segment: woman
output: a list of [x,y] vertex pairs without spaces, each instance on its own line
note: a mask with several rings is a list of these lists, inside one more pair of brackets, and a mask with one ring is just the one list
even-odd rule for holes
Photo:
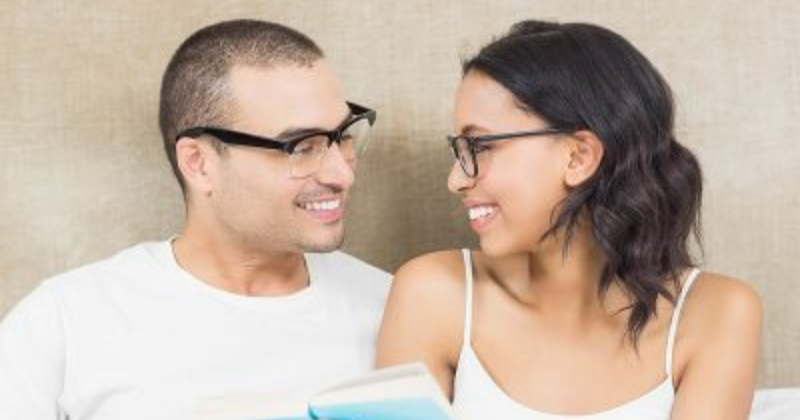
[[380,335],[378,364],[383,366],[422,359],[434,373],[462,419],[611,419],[734,420],[747,418],[756,378],[761,322],[760,300],[751,287],[738,280],[696,269],[689,252],[689,238],[697,235],[701,196],[701,172],[694,155],[675,140],[673,103],[669,87],[649,61],[621,36],[594,25],[524,21],[465,62],[456,98],[455,123],[458,134],[448,139],[456,157],[447,186],[462,198],[471,226],[480,238],[480,252],[444,251],[412,259],[397,272]]

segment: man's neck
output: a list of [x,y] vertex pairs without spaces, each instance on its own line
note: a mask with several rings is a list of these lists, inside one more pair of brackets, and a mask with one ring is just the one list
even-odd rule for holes
[[177,263],[185,270],[202,281],[214,287],[236,294],[247,296],[286,296],[297,292],[309,286],[309,274],[303,254],[299,252],[283,251],[267,252],[248,248],[221,238],[214,238],[186,229],[182,235],[174,240],[172,247]]

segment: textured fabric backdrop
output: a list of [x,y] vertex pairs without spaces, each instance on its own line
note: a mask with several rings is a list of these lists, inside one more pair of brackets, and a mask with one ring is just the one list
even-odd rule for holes
[[380,122],[366,163],[362,166],[350,216],[348,251],[390,271],[415,254],[435,249],[473,244],[457,201],[447,193],[444,180],[450,161],[441,139],[451,128],[452,95],[459,77],[459,60],[515,21],[529,17],[596,22],[621,32],[656,63],[677,93],[680,138],[698,154],[705,171],[705,268],[748,279],[759,289],[767,306],[761,386],[800,386],[800,288],[797,277],[800,266],[800,149],[796,138],[800,125],[800,2],[735,0],[587,1],[448,1],[416,0],[394,1],[260,1],[230,0],[176,1],[0,0],[0,234],[0,316],[45,277],[107,255],[137,241],[167,237],[180,229],[182,202],[161,149],[156,116],[160,76],[171,53],[183,39],[202,25],[237,16],[270,19],[289,24],[311,35],[322,45],[343,79],[350,98],[377,108]]

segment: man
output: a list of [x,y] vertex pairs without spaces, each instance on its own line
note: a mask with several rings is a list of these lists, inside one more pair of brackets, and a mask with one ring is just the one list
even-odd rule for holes
[[167,67],[162,83],[160,123],[167,155],[183,190],[188,213],[182,235],[165,242],[140,244],[113,257],[52,278],[41,285],[6,317],[0,329],[0,420],[186,419],[202,397],[241,392],[270,392],[302,396],[371,368],[375,337],[388,287],[388,274],[335,250],[341,245],[344,233],[343,211],[359,155],[375,117],[374,111],[346,102],[340,86],[318,46],[300,32],[273,23],[243,20],[220,23],[200,30],[182,44]]

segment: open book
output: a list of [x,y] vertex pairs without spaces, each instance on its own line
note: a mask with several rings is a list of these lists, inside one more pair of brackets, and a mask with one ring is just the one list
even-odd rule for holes
[[455,420],[450,404],[425,366],[419,362],[377,370],[319,393],[309,401],[261,395],[238,395],[218,397],[202,401],[197,407],[193,417],[194,420],[304,420],[315,419],[338,420]]

